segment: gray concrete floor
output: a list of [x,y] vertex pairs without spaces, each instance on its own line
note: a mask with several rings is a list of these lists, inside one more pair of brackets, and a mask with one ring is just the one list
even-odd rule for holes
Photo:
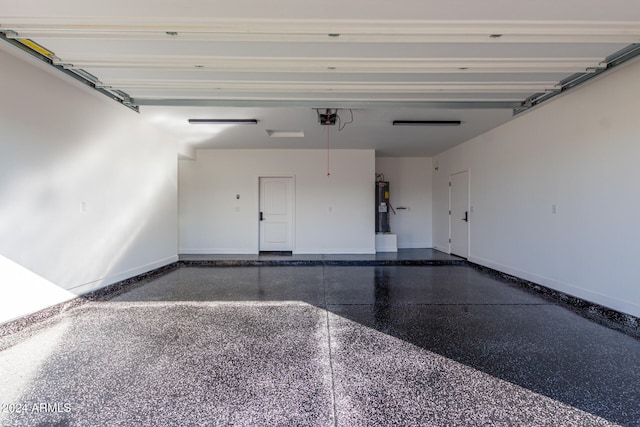
[[640,340],[600,326],[528,292],[464,265],[431,267],[405,266],[381,267],[343,266],[179,268],[106,301],[89,303],[0,341],[0,426],[41,425],[321,425],[357,426],[366,425],[527,425],[640,425]]

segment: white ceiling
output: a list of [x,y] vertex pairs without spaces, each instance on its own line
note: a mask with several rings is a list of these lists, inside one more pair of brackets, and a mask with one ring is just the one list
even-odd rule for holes
[[[373,148],[379,156],[431,156],[505,122],[528,97],[560,89],[559,82],[575,74],[602,69],[604,58],[640,40],[640,1],[544,0],[427,1],[329,0],[318,1],[288,0],[261,2],[253,0],[214,1],[208,0],[159,1],[135,0],[50,0],[5,3],[0,11],[0,30],[13,40],[30,39],[52,52],[53,63],[73,71],[83,70],[97,77],[99,88],[127,93],[145,118],[195,147],[242,148],[325,148],[328,140],[332,148]],[[255,126],[188,125],[188,118],[249,118],[259,120]],[[459,127],[392,127],[392,120],[461,120]],[[343,124],[353,118],[340,132],[337,126],[320,126],[314,108],[336,108]],[[271,138],[265,130],[303,131],[303,138]]]

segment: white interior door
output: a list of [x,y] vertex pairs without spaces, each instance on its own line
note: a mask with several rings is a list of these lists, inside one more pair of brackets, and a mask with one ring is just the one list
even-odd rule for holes
[[260,251],[293,251],[293,177],[260,177]]
[[452,254],[468,259],[469,245],[469,175],[468,171],[450,175],[450,250]]

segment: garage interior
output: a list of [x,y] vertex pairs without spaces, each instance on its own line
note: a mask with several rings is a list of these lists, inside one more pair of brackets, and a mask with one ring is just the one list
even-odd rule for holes
[[[626,1],[577,1],[532,3],[411,1],[398,5],[367,1],[257,4],[248,1],[157,3],[151,12],[145,2],[63,1],[7,4],[0,13],[1,122],[0,191],[0,370],[2,378],[3,425],[122,423],[183,424],[441,425],[445,424],[638,425],[640,294],[637,277],[638,137],[640,6]],[[24,402],[30,411],[14,410]]]

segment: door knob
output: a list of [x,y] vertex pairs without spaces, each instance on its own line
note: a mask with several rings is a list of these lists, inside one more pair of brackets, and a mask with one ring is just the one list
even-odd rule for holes
[[262,221],[264,220],[263,216],[263,212],[259,212],[259,220]]
[[462,220],[466,222],[468,222],[468,211],[465,211],[465,216]]

